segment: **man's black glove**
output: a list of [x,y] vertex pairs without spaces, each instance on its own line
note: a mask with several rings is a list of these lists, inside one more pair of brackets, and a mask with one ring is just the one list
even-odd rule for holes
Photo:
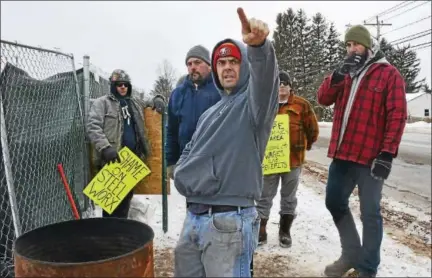
[[334,72],[333,74],[332,83],[337,83],[343,80],[345,75],[347,74],[354,69],[358,69],[363,64],[365,60],[365,56],[363,55],[357,54],[355,53],[354,55],[348,56]]
[[103,158],[108,164],[116,162],[120,162],[120,158],[115,148],[111,146],[108,147],[102,150],[102,156]]
[[339,69],[339,73],[342,74],[347,74],[353,69],[359,68],[361,64],[363,64],[365,59],[363,55],[357,54],[356,53],[346,58],[343,62]]
[[165,101],[163,97],[159,95],[158,95],[153,98],[153,105],[152,109],[157,111],[158,113],[162,114],[165,110],[166,105]]
[[371,170],[371,174],[375,179],[380,180],[386,180],[389,176],[391,169],[392,165],[393,155],[387,152],[381,152],[374,160],[372,164]]

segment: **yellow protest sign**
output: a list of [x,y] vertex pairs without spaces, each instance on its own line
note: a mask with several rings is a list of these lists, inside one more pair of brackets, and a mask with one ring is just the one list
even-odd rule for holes
[[136,184],[151,172],[149,168],[127,147],[123,147],[119,152],[120,162],[106,164],[92,180],[84,190],[83,193],[87,196],[108,213],[111,214],[125,197],[133,188]]
[[265,156],[263,162],[263,171],[264,175],[274,174],[288,172],[290,171],[290,147],[289,124],[289,114],[278,114],[275,119],[273,125],[270,137],[266,147]]

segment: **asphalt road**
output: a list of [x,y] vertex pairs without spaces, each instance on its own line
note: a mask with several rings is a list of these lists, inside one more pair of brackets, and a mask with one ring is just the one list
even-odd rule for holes
[[[422,133],[412,132],[408,131],[404,133],[400,146],[398,154],[399,159],[411,164],[420,165],[431,165],[431,133]],[[318,147],[328,148],[329,140],[331,132],[331,127],[320,126],[320,133],[319,138],[315,145]]]
[[[394,160],[391,173],[389,179],[385,182],[387,195],[393,195],[401,200],[408,198],[410,202],[425,201],[423,208],[430,207],[431,193],[431,134],[427,132],[420,133],[407,131],[403,136],[399,151],[398,157]],[[320,126],[320,135],[318,140],[313,146],[312,150],[306,153],[306,159],[320,164],[324,167],[328,169],[331,159],[327,157],[327,148],[329,143],[329,139],[331,131],[331,127],[324,127]]]

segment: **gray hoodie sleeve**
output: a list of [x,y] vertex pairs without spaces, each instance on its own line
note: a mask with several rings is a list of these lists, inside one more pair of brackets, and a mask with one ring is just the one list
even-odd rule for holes
[[87,134],[92,144],[94,144],[96,151],[101,152],[105,147],[111,146],[106,136],[103,131],[104,120],[105,112],[104,104],[102,99],[96,99],[93,103],[90,108],[88,120],[87,125]]
[[274,119],[277,112],[278,98],[279,72],[276,58],[274,48],[270,41],[267,38],[265,42],[262,46],[255,47],[249,46],[247,48],[248,58],[250,65],[250,74],[248,98],[249,110],[254,124],[257,128],[263,125],[270,124]]

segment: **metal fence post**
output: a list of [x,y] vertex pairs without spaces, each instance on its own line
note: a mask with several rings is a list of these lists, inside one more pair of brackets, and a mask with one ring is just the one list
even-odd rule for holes
[[162,114],[162,148],[162,202],[162,217],[163,231],[166,233],[168,230],[168,195],[167,197],[168,192],[167,185],[168,187],[170,183],[170,179],[171,178],[167,177],[166,166],[167,164],[165,154],[165,150],[166,134],[165,127],[167,115],[167,107],[166,105]]
[[1,140],[3,161],[5,168],[5,174],[8,192],[10,205],[11,209],[14,228],[16,238],[20,236],[22,232],[22,228],[18,212],[16,197],[14,185],[14,181],[11,166],[11,160],[9,151],[9,147],[7,137],[7,133],[5,120],[5,116],[3,108],[3,102],[2,95],[0,92],[0,134]]
[[81,117],[81,121],[84,127],[84,117],[81,100],[82,100],[80,92],[80,89],[76,72],[74,57],[75,56],[71,55],[71,61],[73,72],[73,74],[75,82],[77,99],[78,99],[78,106]]
[[[85,125],[88,121],[88,117],[90,108],[90,57],[86,54],[83,58],[83,95],[84,115],[84,119]],[[85,179],[85,186],[90,182],[90,165],[89,159],[91,155],[90,150],[89,141],[87,136],[87,132],[85,132],[84,140],[85,148],[85,154],[84,160],[85,158],[84,164],[86,176]],[[85,209],[91,208],[93,210],[95,209],[93,201],[86,196],[84,197],[89,200],[85,204],[89,206]],[[87,130],[84,125],[85,131]]]
[[86,123],[89,111],[90,90],[90,69],[89,71],[90,65],[90,57],[86,54],[83,58],[83,92],[84,112],[84,119]]
[[[80,113],[81,125],[82,125],[84,134],[86,133],[85,130],[85,118],[82,106],[82,99],[78,78],[76,72],[75,62],[73,54],[71,54],[71,60],[73,72],[75,83],[77,99],[79,112]],[[88,168],[86,162],[88,157],[87,156],[88,153],[85,138],[83,138],[83,142],[82,146],[83,150],[83,178],[84,182],[83,187],[83,189],[88,182]],[[82,216],[82,211],[78,205],[78,207],[80,216]],[[85,201],[83,205],[83,210],[87,209]]]

